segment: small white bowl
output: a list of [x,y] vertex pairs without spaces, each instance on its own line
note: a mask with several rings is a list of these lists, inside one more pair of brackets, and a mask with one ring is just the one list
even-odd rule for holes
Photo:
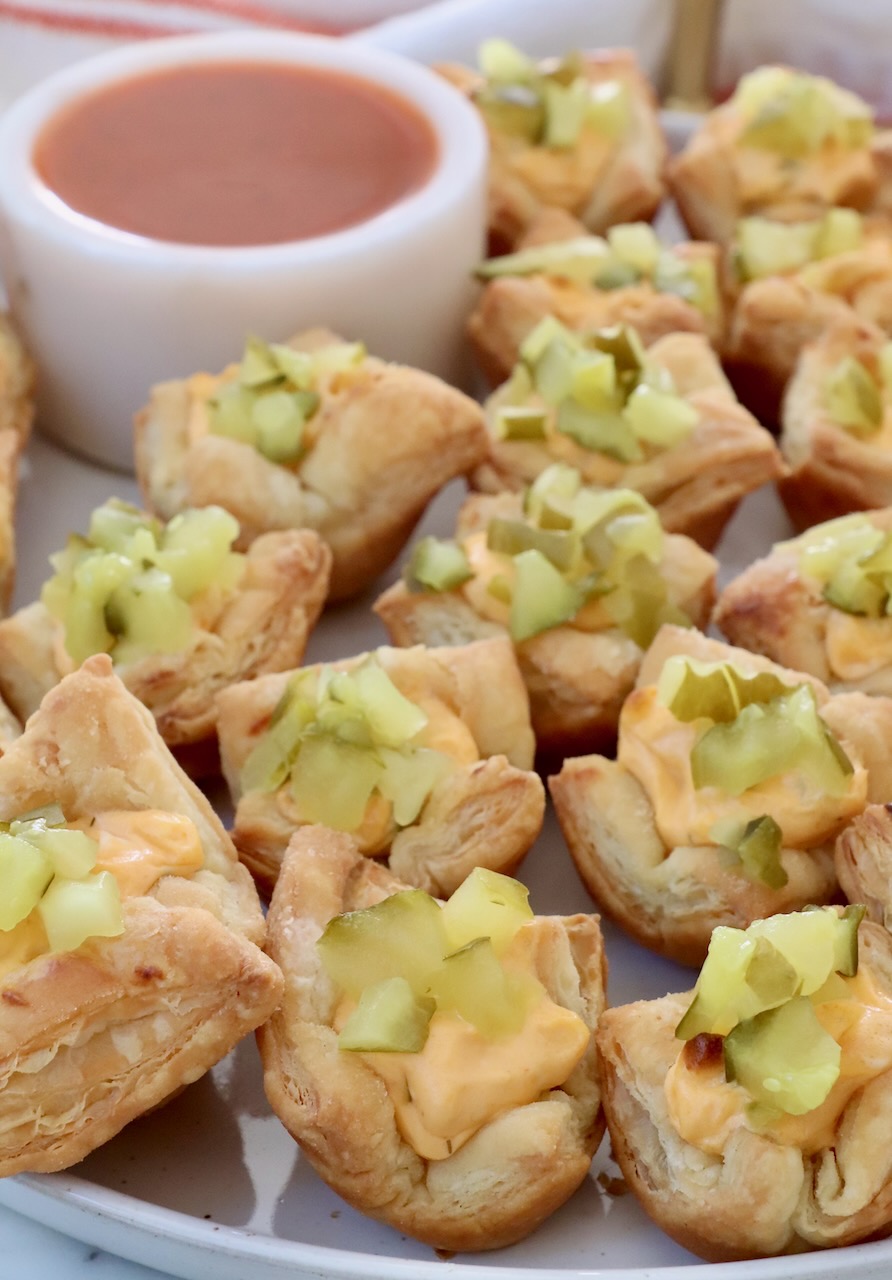
[[[457,383],[465,379],[463,325],[474,298],[471,271],[484,252],[487,143],[476,111],[453,89],[426,68],[398,56],[350,42],[272,32],[237,32],[155,40],[100,55],[52,76],[19,99],[0,120],[0,259],[12,312],[39,367],[38,422],[54,439],[106,465],[132,471],[131,421],[153,383],[204,369],[214,371],[239,357],[247,332],[278,341],[305,327],[324,324],[351,339],[363,339],[372,353],[426,369]],[[116,229],[72,210],[41,181],[31,160],[36,138],[57,112],[92,90],[150,72],[187,64],[231,61],[328,68],[376,83],[404,97],[431,123],[438,142],[438,157],[432,175],[421,188],[359,225],[314,239],[253,247],[207,247],[158,241]]]

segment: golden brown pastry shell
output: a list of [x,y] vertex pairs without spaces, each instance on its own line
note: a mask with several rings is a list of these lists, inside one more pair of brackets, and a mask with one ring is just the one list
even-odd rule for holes
[[[629,1185],[653,1220],[675,1241],[709,1261],[729,1261],[847,1245],[885,1236],[892,1230],[892,1186],[884,1154],[892,1133],[892,1072],[887,1071],[856,1092],[838,1120],[834,1145],[806,1158],[798,1148],[783,1146],[743,1128],[735,1132],[719,1157],[706,1154],[682,1140],[670,1122],[663,1087],[666,1073],[680,1050],[673,1031],[690,1001],[690,993],[618,1007],[603,1014],[597,1035],[608,1123],[614,1154]],[[892,944],[884,931],[866,922],[859,929],[860,951],[885,994],[892,992]]]
[[[591,233],[599,233],[619,222],[651,219],[662,200],[666,143],[659,123],[655,95],[631,50],[604,49],[585,55],[586,74],[593,85],[618,79],[626,88],[630,103],[630,127],[622,138],[614,142],[585,127],[576,145],[565,150],[535,145],[489,128],[490,152],[488,225],[492,253],[503,253],[513,248],[543,207],[559,207],[579,219]],[[486,83],[475,70],[450,63],[436,69],[458,89],[470,97]]]
[[[358,367],[329,379],[321,390],[322,402],[313,419],[317,440],[297,469],[272,463],[250,445],[212,433],[189,434],[193,397],[188,380],[166,382],[154,387],[149,405],[135,416],[135,449],[137,477],[149,508],[166,519],[188,506],[222,505],[240,521],[242,548],[265,531],[315,528],[334,553],[329,598],[341,600],[363,589],[396,558],[430,499],[451,479],[470,470],[486,456],[486,431],[480,407],[471,399],[430,374],[367,357]],[[314,350],[339,340],[328,331],[312,330],[298,335],[288,343],[296,349]]]
[[[615,739],[620,707],[633,686],[642,654],[640,647],[617,626],[593,633],[562,624],[514,646],[516,658],[529,695],[531,721],[539,751],[554,756],[609,749]],[[447,592],[410,591],[403,581],[395,583],[380,596],[374,606],[394,645],[450,645],[505,633],[503,626],[479,615],[459,589]],[[714,597],[717,562],[688,538],[669,534],[664,543],[663,565],[672,602],[684,610],[697,627],[707,624]],[[491,517],[519,518],[522,508],[520,495],[507,493],[496,495],[470,495],[457,515],[457,538],[487,527]]]
[[[264,535],[250,545],[239,585],[223,599],[215,617],[205,625],[196,625],[188,647],[180,652],[150,655],[116,668],[127,689],[151,710],[164,741],[173,749],[213,745],[216,731],[215,693],[233,681],[253,678],[260,673],[291,668],[302,660],[310,634],[325,603],[331,560],[329,549],[314,531],[297,530]],[[0,692],[22,720],[28,717],[72,665],[64,648],[64,627],[39,601],[0,621]],[[191,761],[204,762],[196,754]]]
[[[536,742],[529,721],[529,701],[509,640],[504,634],[462,646],[431,649],[377,649],[377,659],[394,683],[409,699],[418,688],[433,696],[470,732],[480,756],[476,762],[458,765],[436,784],[415,823],[395,832],[388,853],[391,870],[413,886],[447,897],[477,864],[511,874],[541,830],[545,804],[544,789],[532,767]],[[240,777],[243,766],[286,689],[292,673],[282,673],[231,686],[217,697],[222,765],[236,807],[233,837],[241,858],[265,893],[272,892],[286,847],[300,822],[289,797],[287,782],[278,792],[242,791]],[[366,654],[329,664],[336,671],[348,670],[365,660]]]
[[[585,1177],[604,1129],[592,1045],[563,1086],[536,1102],[508,1110],[485,1126],[459,1151],[443,1161],[425,1161],[400,1137],[388,1093],[373,1069],[356,1056],[339,1051],[332,1023],[337,994],[321,966],[314,944],[331,916],[369,905],[405,887],[379,865],[359,856],[350,837],[312,826],[294,836],[270,907],[268,951],[285,974],[285,996],[280,1009],[258,1033],[268,1100],[319,1175],[353,1207],[439,1249],[461,1251],[499,1248],[525,1237],[568,1198]],[[577,1013],[593,1029],[603,1009],[605,970],[600,931],[595,917],[580,915],[568,917],[539,917],[536,971],[552,999]]]
[[[626,486],[637,490],[656,508],[666,532],[685,534],[710,551],[716,544],[743,496],[783,473],[783,463],[773,439],[737,401],[716,356],[703,336],[679,332],[659,340],[648,349],[648,360],[671,374],[677,393],[699,411],[700,419],[689,436],[672,448],[658,452],[642,462],[626,464],[602,454],[586,450],[567,437],[553,435],[546,441],[498,440],[491,433],[488,459],[471,475],[474,488],[488,493],[522,489],[552,463],[560,460],[578,468],[585,483],[609,487]],[[498,392],[486,403],[490,415],[500,402]]]
[[850,512],[892,505],[892,450],[875,445],[871,436],[860,437],[833,423],[824,405],[824,385],[827,376],[841,359],[850,355],[874,367],[878,352],[887,338],[877,327],[850,319],[840,320],[803,351],[784,397],[780,446],[789,470],[778,486],[781,498],[795,527],[800,530]]
[[[599,907],[641,944],[683,964],[697,965],[704,959],[713,928],[722,925],[745,927],[755,919],[799,908],[809,903],[831,903],[838,894],[832,839],[813,849],[782,848],[780,859],[789,881],[783,888],[773,889],[744,875],[740,868],[725,863],[713,846],[689,846],[667,849],[657,828],[652,801],[642,783],[622,764],[596,755],[567,760],[549,785],[560,825],[578,871]],[[887,745],[892,734],[892,700],[853,693],[830,695],[818,680],[694,632],[669,626],[663,627],[642,662],[637,681],[638,688],[654,683],[667,658],[683,653],[701,661],[731,660],[744,671],[774,671],[791,684],[807,680],[813,687],[822,716],[858,766],[867,771],[867,799],[873,802],[892,792],[892,776]]]

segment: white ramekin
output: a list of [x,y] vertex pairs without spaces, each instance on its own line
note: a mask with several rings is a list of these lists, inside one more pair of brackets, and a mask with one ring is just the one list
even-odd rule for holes
[[[472,269],[483,253],[487,146],[479,116],[461,95],[427,69],[401,57],[349,42],[277,32],[239,32],[155,40],[103,54],[52,76],[19,99],[0,119],[0,261],[13,315],[38,365],[38,423],[54,438],[104,464],[131,471],[131,420],[154,382],[204,369],[214,370],[239,357],[247,332],[277,341],[306,326],[325,325],[352,339],[363,339],[371,352],[462,382],[464,373],[463,325],[473,300]],[[431,122],[440,146],[433,175],[421,189],[361,225],[311,240],[248,248],[203,247],[155,241],[112,228],[71,210],[41,182],[31,162],[35,139],[57,111],[89,91],[153,70],[186,64],[229,61],[328,67],[381,84],[404,96]]]

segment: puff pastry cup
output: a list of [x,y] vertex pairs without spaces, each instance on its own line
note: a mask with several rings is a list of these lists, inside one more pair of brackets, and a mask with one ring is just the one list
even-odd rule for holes
[[[124,689],[104,654],[90,660],[50,692],[24,732],[0,760],[0,817],[5,823],[47,804],[60,806],[67,821],[94,830],[111,822],[131,834],[113,873],[121,886],[123,930],[118,936],[90,938],[72,950],[47,953],[45,943],[4,957],[0,982],[0,1174],[56,1170],[75,1163],[134,1119],[199,1077],[272,1012],[282,993],[281,973],[260,951],[265,925],[256,892],[211,806],[173,761],[145,708]],[[177,855],[168,863],[169,848],[154,845],[160,819],[162,834],[171,823],[185,825],[200,845],[202,865],[179,874]],[[150,872],[142,881],[132,868],[148,852]]]
[[[236,581],[227,587],[212,581],[188,602],[192,620],[181,647],[168,652],[157,649],[157,637],[134,651],[121,651],[118,641],[128,636],[107,635],[117,672],[128,689],[149,708],[167,745],[178,752],[184,765],[197,772],[217,772],[214,756],[216,728],[215,693],[233,681],[254,678],[259,673],[290,668],[301,661],[311,632],[325,603],[331,559],[328,547],[312,529],[264,534],[249,546]],[[40,600],[0,621],[0,692],[20,719],[29,717],[48,690],[77,665],[66,647],[69,626],[78,620],[72,612],[62,621]]]
[[740,397],[763,423],[778,423],[783,394],[803,349],[837,324],[854,324],[858,318],[892,335],[892,244],[887,235],[868,234],[859,247],[814,261],[792,272],[754,279],[743,286],[731,312],[726,339],[722,348],[723,363]]
[[605,453],[589,449],[555,430],[554,415],[549,413],[550,428],[544,440],[499,439],[496,435],[496,413],[510,395],[510,383],[493,394],[486,403],[490,439],[488,459],[471,474],[472,487],[488,493],[523,489],[554,461],[566,462],[581,473],[585,483],[607,487],[625,486],[637,490],[654,506],[667,533],[688,535],[709,551],[715,546],[742,497],[781,474],[784,466],[773,439],[737,400],[716,356],[703,336],[680,332],[660,339],[646,351],[647,364],[669,376],[676,391],[699,415],[691,433],[671,447],[648,450],[642,461],[625,463]]
[[691,236],[728,245],[739,217],[761,213],[786,223],[820,217],[827,209],[838,205],[866,211],[873,205],[879,190],[879,168],[873,148],[873,119],[867,104],[828,80],[784,67],[763,67],[742,78],[732,99],[709,112],[683,151],[669,162],[666,179]]
[[[516,658],[529,695],[531,720],[539,752],[565,754],[607,749],[614,743],[620,707],[633,686],[647,636],[629,634],[635,627],[618,625],[604,608],[590,602],[574,617],[515,643]],[[455,536],[461,546],[471,549],[474,567],[479,559],[481,572],[452,590],[433,591],[401,580],[386,590],[373,605],[394,644],[405,646],[421,643],[430,646],[465,643],[511,629],[511,606],[497,601],[486,588],[491,572],[511,573],[512,558],[486,552],[487,530],[492,520],[519,522],[524,512],[520,494],[470,495],[458,513]],[[655,572],[666,587],[665,607],[680,611],[696,626],[706,626],[714,597],[717,561],[690,539],[679,535],[665,535]]]
[[492,80],[473,69],[454,64],[440,65],[436,70],[479,106],[490,140],[488,222],[492,252],[505,252],[514,246],[543,207],[559,207],[579,219],[590,232],[600,233],[615,223],[652,217],[664,196],[663,171],[667,150],[659,123],[655,96],[631,50],[601,50],[586,55],[568,72],[589,83],[589,97],[605,105],[611,118],[601,124],[582,122],[574,138],[550,146],[545,140],[506,130],[487,104],[493,97],[538,94],[542,75],[556,69],[555,60],[534,64],[518,53],[517,76]]
[[[630,270],[631,264],[612,261],[615,234],[604,243],[604,262],[601,268],[592,265],[589,279],[580,264],[567,257],[564,266],[553,250],[540,260],[551,265],[539,267],[529,251],[548,245],[584,246],[589,255],[597,243],[578,220],[558,209],[547,208],[538,213],[518,243],[517,263],[511,258],[484,263],[480,272],[485,284],[467,324],[467,332],[476,361],[490,384],[497,385],[509,377],[525,338],[545,316],[552,315],[573,332],[625,323],[635,328],[646,346],[675,331],[704,333],[715,346],[723,339],[725,324],[724,307],[718,284],[719,252],[717,246],[703,242],[687,242],[663,248],[659,257]],[[609,282],[606,272],[609,266],[619,273]],[[635,226],[636,240],[644,228]]]
[[430,374],[365,356],[357,343],[349,349],[327,330],[311,330],[297,335],[285,347],[323,359],[336,347],[354,352],[344,365],[314,375],[314,395],[319,401],[308,423],[303,455],[290,464],[273,461],[248,442],[210,431],[208,401],[238,381],[240,366],[231,365],[218,376],[203,374],[155,386],[149,403],[135,419],[136,474],[149,508],[166,519],[188,506],[221,505],[239,520],[243,547],[264,532],[307,527],[317,530],[333,551],[330,599],[343,599],[366,587],[397,556],[430,499],[451,479],[472,469],[486,454],[486,431],[479,405]]
[[863,812],[847,826],[837,839],[835,850],[836,870],[841,888],[849,901],[865,904],[867,912],[867,918],[892,933],[892,810],[887,802],[868,805]]
[[[841,319],[803,351],[784,398],[780,447],[789,470],[777,487],[795,528],[800,529],[855,511],[892,505],[892,405],[880,368],[880,355],[887,339],[879,329],[864,322]],[[857,380],[871,398],[875,419],[848,429],[837,419],[831,398],[833,380],[850,360],[860,367]]]
[[[309,827],[293,838],[269,912],[269,952],[285,973],[285,996],[280,1009],[258,1033],[267,1096],[273,1108],[320,1176],[355,1208],[439,1249],[480,1250],[502,1247],[526,1236],[570,1196],[586,1175],[604,1129],[592,1044],[565,1082],[531,1103],[509,1107],[483,1125],[461,1148],[441,1161],[421,1158],[398,1131],[393,1101],[376,1071],[360,1055],[340,1051],[332,1025],[337,1001],[336,990],[321,966],[315,943],[331,916],[371,905],[406,887],[382,867],[358,855],[349,836]],[[535,972],[553,1001],[578,1015],[593,1029],[604,1007],[604,955],[595,916],[535,918]],[[473,1059],[461,1064],[469,1072],[467,1090],[473,1092]]]
[[[852,692],[831,695],[816,679],[691,631],[669,626],[662,629],[642,661],[635,691],[627,700],[620,718],[617,760],[595,755],[568,760],[549,784],[561,828],[581,877],[600,908],[644,946],[685,964],[702,962],[713,930],[718,925],[744,926],[761,917],[833,900],[837,890],[832,839],[868,804],[892,794],[892,775],[887,746],[892,730],[892,700]],[[650,710],[657,703],[657,681],[665,663],[676,654],[707,663],[731,661],[741,673],[771,672],[791,688],[809,684],[822,721],[839,740],[853,770],[837,798],[796,770],[745,789],[738,798],[724,794],[713,783],[696,790],[691,777],[689,728],[666,714],[675,736],[656,731],[663,746],[641,748]],[[782,829],[777,858],[783,873],[772,884],[722,851],[714,824],[730,815],[751,822],[767,811]],[[653,768],[649,752],[668,752]]]
[[[391,870],[408,884],[447,897],[475,865],[507,872],[513,871],[538,835],[544,815],[544,788],[532,768],[536,741],[530,726],[528,697],[509,640],[504,635],[453,648],[377,649],[373,659],[397,690],[423,713],[424,724],[412,744],[442,752],[449,766],[431,787],[414,818],[402,827],[396,824],[392,804],[373,791],[355,832],[364,853],[387,854]],[[269,789],[243,787],[244,768],[287,702],[293,679],[310,679],[318,690],[329,672],[349,673],[369,665],[370,655],[361,655],[322,667],[322,663],[295,673],[281,673],[230,686],[217,697],[221,765],[236,807],[233,838],[241,858],[267,894],[276,882],[285,849],[294,831],[307,823],[293,790],[302,768],[300,758],[282,764],[283,776]]]
[[[892,697],[892,619],[882,611],[883,589],[876,585],[877,607],[862,605],[846,591],[842,576],[847,574],[853,587],[860,581],[869,585],[858,573],[858,560],[867,560],[892,532],[892,508],[884,508],[815,526],[803,536],[775,546],[769,556],[755,562],[723,589],[712,619],[732,644],[764,655],[781,664],[811,674],[833,689],[849,689]],[[820,560],[834,544],[842,549],[852,539],[848,553],[840,551],[838,564],[821,567]],[[808,569],[811,556],[821,571]]]
[[[882,1069],[853,1093],[834,1123],[828,1142],[812,1153],[742,1126],[731,1131],[717,1156],[703,1151],[683,1139],[671,1121],[663,1086],[681,1047],[673,1032],[690,1002],[690,992],[622,1006],[605,1013],[598,1030],[598,1046],[612,1146],[627,1182],[650,1216],[677,1242],[711,1262],[761,1257],[850,1244],[887,1235],[892,1227],[892,1185],[885,1156],[890,1138],[890,1099],[892,1072]],[[892,943],[880,928],[864,921],[859,928],[859,950],[886,1005],[892,993]],[[882,1063],[882,1048],[876,1047],[877,1062]]]

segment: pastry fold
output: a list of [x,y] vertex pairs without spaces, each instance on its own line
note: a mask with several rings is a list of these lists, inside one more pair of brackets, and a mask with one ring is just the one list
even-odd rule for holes
[[[853,766],[852,796],[827,809],[824,838],[805,849],[799,840],[781,848],[778,857],[787,882],[776,889],[745,874],[742,866],[723,855],[717,843],[668,845],[659,828],[656,805],[645,784],[623,763],[594,755],[569,760],[548,783],[562,830],[580,875],[598,905],[641,944],[681,963],[696,965],[703,961],[713,929],[721,924],[742,927],[761,917],[833,901],[838,892],[832,839],[866,804],[892,793],[892,780],[887,745],[892,733],[892,700],[853,693],[831,695],[816,679],[690,631],[668,626],[662,628],[641,664],[634,699],[655,683],[667,659],[677,653],[705,662],[729,661],[744,672],[772,671],[791,685],[810,683],[821,717],[840,741]],[[622,757],[623,723],[620,719],[620,761]],[[774,815],[783,827],[782,814]]]
[[[405,887],[381,866],[360,856],[349,837],[320,828],[305,828],[292,840],[270,908],[268,950],[285,975],[285,995],[280,1009],[257,1034],[264,1065],[264,1085],[271,1105],[319,1175],[353,1207],[441,1250],[497,1249],[525,1237],[566,1200],[585,1177],[604,1129],[592,1044],[564,1084],[532,1103],[510,1108],[486,1124],[456,1152],[442,1160],[425,1160],[399,1135],[392,1101],[380,1076],[358,1055],[339,1050],[332,1024],[338,997],[319,960],[315,942],[333,915],[371,905]],[[604,956],[596,917],[578,915],[567,917],[536,917],[535,972],[553,1001],[575,1012],[593,1029],[604,1007]],[[465,1062],[469,1089],[473,1089],[474,1062]]]
[[[832,1142],[810,1155],[741,1126],[732,1132],[719,1155],[708,1154],[682,1139],[670,1120],[663,1081],[681,1046],[673,1031],[691,1001],[690,992],[608,1010],[599,1024],[597,1040],[605,1093],[605,1106],[614,1153],[627,1182],[649,1215],[672,1239],[709,1261],[729,1261],[846,1245],[887,1235],[892,1229],[892,1177],[887,1154],[892,1137],[892,1072],[884,1071],[855,1092],[834,1125]],[[864,922],[859,931],[859,951],[887,1000],[892,993],[892,944],[883,930]]]
[[[535,747],[526,692],[508,637],[501,636],[458,647],[376,650],[377,660],[398,689],[411,700],[414,694],[434,701],[438,711],[438,746],[448,755],[453,741],[470,739],[474,760],[454,756],[455,765],[435,784],[414,823],[398,829],[369,852],[388,854],[391,870],[412,886],[447,897],[476,865],[510,873],[529,849],[541,829],[545,806],[544,787],[532,769]],[[233,837],[241,858],[266,894],[273,889],[290,836],[304,823],[286,780],[275,791],[243,790],[241,776],[244,763],[267,728],[293,673],[282,673],[231,686],[218,696],[221,765],[236,806]],[[365,661],[367,654],[329,664],[333,671],[349,671]]]
[[[209,432],[202,406],[208,395],[208,375],[159,384],[135,422],[136,471],[148,507],[166,519],[188,506],[221,505],[239,519],[242,548],[266,531],[308,528],[316,530],[333,550],[330,598],[342,599],[363,589],[395,559],[431,498],[450,480],[471,470],[486,454],[486,434],[481,410],[474,401],[428,373],[367,357],[354,368],[329,377],[320,389],[321,403],[312,420],[316,441],[297,466],[275,464],[247,443]],[[298,335],[287,344],[296,350],[312,352],[341,341],[329,332],[314,329]],[[237,375],[233,367],[209,382],[216,385]]]

